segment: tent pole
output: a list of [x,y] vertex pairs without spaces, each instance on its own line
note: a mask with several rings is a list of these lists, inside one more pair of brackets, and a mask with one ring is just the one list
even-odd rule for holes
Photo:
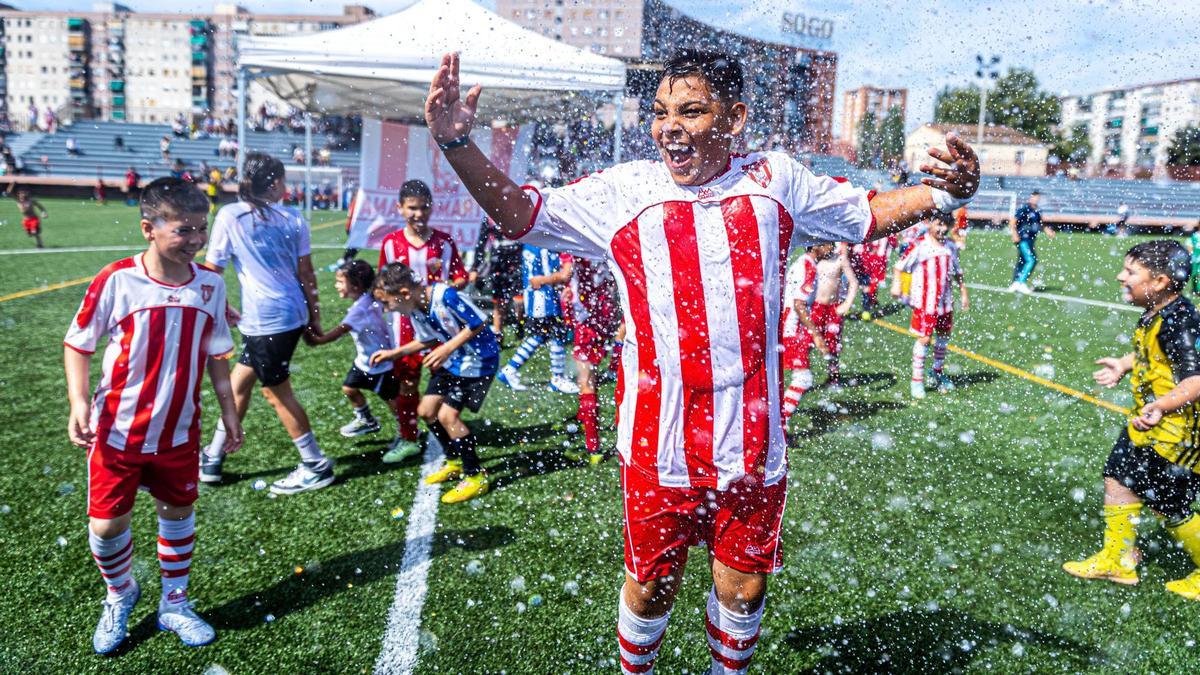
[[623,111],[625,95],[623,90],[614,94],[614,109],[613,164],[621,163],[622,158],[623,132]]
[[304,113],[305,135],[305,178],[304,182],[305,186],[305,216],[310,222],[312,216],[311,212],[312,206],[312,182],[311,178],[312,158],[312,115],[307,112]]
[[237,180],[241,181],[244,165],[244,159],[246,152],[245,140],[247,93],[248,80],[245,68],[239,66],[237,70],[237,147],[236,156]]

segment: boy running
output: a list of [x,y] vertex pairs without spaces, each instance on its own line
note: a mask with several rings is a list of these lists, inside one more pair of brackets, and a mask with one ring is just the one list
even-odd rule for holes
[[[423,285],[445,282],[459,289],[467,284],[468,275],[452,238],[428,225],[433,209],[432,194],[427,184],[419,180],[410,180],[401,185],[396,206],[397,210],[407,223],[403,229],[390,233],[383,239],[377,268],[380,272],[390,263],[401,262],[416,272]],[[419,452],[417,423],[420,398],[418,394],[423,356],[419,353],[411,353],[392,361],[399,387],[395,406],[400,432],[383,458],[386,463],[398,462]],[[393,344],[401,346],[411,343],[415,338],[410,318],[404,313],[392,312],[390,316]]]
[[662,160],[625,162],[557,189],[521,189],[469,139],[481,91],[477,84],[461,100],[457,54],[445,54],[426,101],[425,116],[428,128],[467,189],[509,238],[585,257],[606,260],[618,280],[627,332],[617,397],[619,416],[617,439],[624,501],[626,582],[619,601],[618,632],[622,672],[650,673],[664,634],[690,546],[703,542],[709,547],[713,584],[706,609],[712,673],[738,672],[748,667],[758,638],[768,575],[780,566],[779,530],[787,482],[781,407],[779,332],[785,266],[791,249],[824,241],[862,241],[893,233],[938,210],[949,211],[970,199],[979,182],[978,163],[969,146],[951,134],[948,148],[928,151],[945,165],[922,167],[925,185],[874,195],[835,179],[815,176],[785,153],[764,152],[736,155],[730,149],[748,121],[740,64],[724,53],[684,50],[666,62],[653,105],[650,133]]
[[16,202],[23,219],[22,224],[27,235],[35,238],[37,248],[45,248],[41,235],[41,220],[48,217],[48,212],[37,200],[33,199],[28,189],[23,187],[17,189],[15,197]]
[[[175,632],[188,647],[211,643],[216,633],[194,610],[187,593],[195,530],[192,502],[196,501],[200,451],[200,392],[204,368],[208,370],[226,429],[224,452],[235,452],[243,442],[226,360],[234,347],[226,318],[225,286],[220,276],[191,262],[207,240],[208,201],[197,187],[175,178],[159,178],[146,187],[141,198],[141,231],[149,245],[145,253],[109,264],[93,279],[66,335],[64,355],[70,410],[68,433],[72,444],[88,450],[89,546],[108,590],[93,638],[93,649],[100,654],[112,653],[126,638],[128,619],[142,592],[131,573],[133,547],[130,529],[133,505],[139,486],[147,487],[156,504],[162,589],[158,612],[158,628]],[[98,348],[105,349],[101,377],[89,402],[89,361]]]
[[565,376],[566,349],[566,331],[559,288],[571,279],[573,265],[570,256],[563,256],[544,247],[525,245],[522,254],[523,266],[525,337],[508,362],[500,371],[498,379],[515,391],[525,391],[529,387],[521,382],[518,371],[543,343],[549,342],[551,379],[549,385],[552,390],[566,394],[579,394],[579,387]]
[[[1088,579],[1104,579],[1131,586],[1139,583],[1136,567],[1142,557],[1136,546],[1136,524],[1143,502],[1151,508],[1195,563],[1200,567],[1200,520],[1191,509],[1200,488],[1200,432],[1200,357],[1195,346],[1200,336],[1200,315],[1192,304],[1180,295],[1190,275],[1190,256],[1178,242],[1159,240],[1138,244],[1128,251],[1118,278],[1125,301],[1145,310],[1133,333],[1133,351],[1119,358],[1102,358],[1095,363],[1103,367],[1093,375],[1099,384],[1111,388],[1130,372],[1134,401],[1130,418],[1109,455],[1104,470],[1104,511],[1105,529],[1102,551],[1086,559],[1064,563],[1063,570],[1075,576]],[[1166,589],[1192,600],[1200,600],[1200,570],[1195,570],[1185,578],[1166,583]]]
[[898,263],[891,291],[896,298],[901,294],[901,273],[909,273],[911,277],[907,303],[912,309],[909,331],[916,339],[914,343],[910,392],[914,399],[925,399],[925,361],[930,342],[934,343],[933,373],[936,386],[943,394],[954,387],[943,371],[945,356],[953,325],[954,298],[952,284],[956,284],[960,289],[962,311],[967,311],[969,305],[967,288],[964,284],[956,244],[947,237],[952,218],[944,215],[930,220],[925,236],[916,242]]
[[485,314],[453,287],[440,282],[428,286],[409,266],[394,262],[382,269],[376,282],[375,296],[391,311],[403,312],[411,319],[415,339],[394,349],[377,351],[371,358],[372,365],[428,350],[422,361],[432,372],[418,410],[420,416],[440,443],[448,458],[440,469],[426,478],[425,483],[431,485],[462,478],[455,487],[442,496],[442,503],[457,503],[485,494],[489,486],[487,475],[480,465],[474,433],[460,420],[463,407],[477,413],[482,405],[498,367],[499,348],[496,336],[487,326]]

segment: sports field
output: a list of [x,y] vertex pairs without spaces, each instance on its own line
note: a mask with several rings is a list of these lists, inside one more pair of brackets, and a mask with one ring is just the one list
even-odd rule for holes
[[[1199,607],[1166,592],[1161,584],[1188,573],[1191,564],[1154,522],[1144,522],[1142,585],[1132,588],[1068,577],[1060,562],[1092,553],[1100,546],[1101,468],[1123,417],[1099,404],[1129,405],[1128,390],[1094,391],[1091,361],[1126,348],[1136,313],[1064,299],[1028,298],[973,288],[971,310],[956,317],[953,343],[991,362],[951,354],[947,363],[958,389],[914,404],[907,396],[912,340],[878,324],[847,323],[843,368],[851,386],[809,395],[796,416],[785,532],[786,568],[773,579],[754,670],[761,673],[892,671],[1082,672],[1191,672],[1200,657],[1192,630]],[[387,467],[378,462],[388,434],[353,442],[337,435],[350,413],[338,386],[354,352],[350,342],[297,352],[293,380],[325,450],[337,459],[338,483],[319,492],[275,499],[253,485],[284,475],[297,462],[296,451],[261,397],[247,416],[247,446],[226,464],[226,484],[201,489],[191,595],[220,634],[215,644],[192,651],[154,628],[157,579],[152,508],[141,502],[134,517],[135,575],[148,592],[131,620],[132,640],[112,659],[92,655],[90,639],[104,591],[86,545],[84,454],[67,443],[61,338],[85,288],[82,284],[14,298],[25,290],[89,277],[121,251],[7,254],[30,247],[11,201],[0,202],[0,598],[0,672],[200,672],[216,665],[231,673],[370,672],[381,652],[418,480],[419,462]],[[615,670],[615,603],[622,574],[621,504],[614,461],[592,468],[560,459],[576,399],[539,389],[518,394],[496,385],[474,426],[495,491],[468,504],[438,507],[416,649],[416,672],[590,673]],[[1114,276],[1132,240],[1068,234],[1040,243],[1040,276],[1047,292],[1085,300],[1120,303]],[[133,208],[46,199],[45,240],[51,247],[141,246]],[[702,606],[709,588],[704,557],[696,551],[658,662],[660,673],[706,670]],[[1014,250],[1001,232],[972,232],[962,261],[969,283],[1007,286]],[[337,258],[343,237],[340,213],[314,215],[315,262],[323,267]],[[333,292],[333,275],[320,273],[325,323],[331,327],[347,307]],[[546,380],[546,356],[539,353],[526,380]],[[206,384],[206,435],[217,410]],[[1048,383],[1093,396],[1091,401],[1063,394]],[[884,320],[906,326],[906,311]],[[611,419],[611,387],[603,411]]]

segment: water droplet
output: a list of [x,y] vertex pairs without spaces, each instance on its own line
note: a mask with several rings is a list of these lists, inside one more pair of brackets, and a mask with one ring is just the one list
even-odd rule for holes
[[252,484],[253,490],[264,490],[267,486],[265,480],[259,479]]

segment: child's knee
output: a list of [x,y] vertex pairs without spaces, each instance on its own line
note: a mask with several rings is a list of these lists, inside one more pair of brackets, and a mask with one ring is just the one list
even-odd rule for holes
[[449,428],[452,425],[458,424],[460,419],[460,412],[457,410],[447,405],[442,405],[436,415],[437,420],[445,427]]
[[344,385],[342,387],[342,393],[349,398],[355,398],[359,391],[355,388]]

